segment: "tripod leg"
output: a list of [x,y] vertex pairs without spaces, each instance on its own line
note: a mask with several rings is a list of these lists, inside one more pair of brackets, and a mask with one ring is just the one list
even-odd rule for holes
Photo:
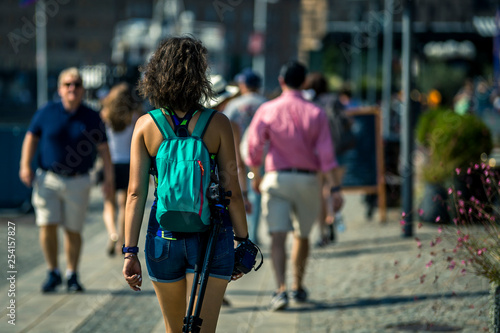
[[220,223],[213,226],[211,232],[210,237],[208,241],[207,250],[205,255],[205,259],[203,263],[203,268],[201,274],[200,281],[200,287],[198,295],[198,298],[194,314],[195,317],[199,317],[201,310],[205,292],[208,281],[210,270],[212,263],[216,245],[220,229]]
[[183,332],[195,332],[192,330],[193,320],[193,313],[194,305],[196,298],[200,276],[202,272],[204,261],[204,253],[206,252],[207,240],[207,236],[202,236],[201,242],[198,253],[197,262],[194,268],[194,274],[191,292],[190,298],[189,302],[186,316],[184,320]]

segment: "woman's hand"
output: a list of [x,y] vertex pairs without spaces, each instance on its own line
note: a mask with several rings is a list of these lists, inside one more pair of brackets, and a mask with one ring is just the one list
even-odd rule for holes
[[141,291],[140,287],[142,286],[142,274],[141,267],[140,263],[136,254],[127,254],[124,259],[123,275],[132,290],[137,291]]

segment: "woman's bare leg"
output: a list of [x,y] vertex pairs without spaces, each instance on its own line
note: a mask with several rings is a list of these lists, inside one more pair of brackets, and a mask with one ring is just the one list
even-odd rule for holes
[[[216,332],[216,328],[219,315],[223,300],[224,294],[228,284],[227,280],[217,278],[209,277],[205,293],[200,316],[203,320],[201,327],[201,333],[212,333]],[[187,282],[186,302],[189,302],[194,274],[189,274],[186,276]],[[187,312],[187,305],[186,310]]]
[[187,306],[186,305],[186,279],[179,281],[170,283],[152,282],[158,299],[163,316],[167,333],[178,333],[182,332],[183,322]]

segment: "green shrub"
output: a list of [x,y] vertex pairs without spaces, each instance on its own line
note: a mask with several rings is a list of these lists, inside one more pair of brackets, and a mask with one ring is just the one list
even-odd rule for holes
[[429,159],[427,164],[423,168],[423,177],[426,182],[444,184],[452,179],[455,169],[467,167],[472,163],[478,163],[482,153],[490,154],[492,147],[492,140],[489,128],[477,117],[471,114],[459,115],[450,110],[427,110],[419,119],[416,129],[416,141],[429,151]]

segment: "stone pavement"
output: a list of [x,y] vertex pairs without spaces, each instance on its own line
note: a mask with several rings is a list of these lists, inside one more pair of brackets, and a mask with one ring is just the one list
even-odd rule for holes
[[[462,276],[436,264],[429,268],[424,267],[429,260],[429,254],[423,250],[420,259],[415,240],[401,237],[398,209],[389,210],[387,224],[365,220],[365,208],[359,194],[346,194],[344,212],[346,231],[338,236],[338,241],[333,245],[319,249],[312,246],[305,281],[311,300],[304,304],[291,304],[285,311],[269,312],[267,306],[275,284],[269,257],[269,241],[264,225],[260,230],[265,263],[262,268],[229,285],[226,295],[232,306],[222,308],[217,333],[313,332],[486,332],[488,312],[488,281],[469,275]],[[121,274],[123,259],[119,256],[111,258],[105,254],[106,234],[102,219],[102,197],[99,189],[95,187],[84,233],[84,246],[80,269],[81,280],[87,291],[82,294],[66,294],[63,287],[53,295],[40,294],[40,286],[46,275],[44,260],[38,246],[38,229],[34,224],[33,215],[17,216],[3,216],[0,220],[1,235],[0,252],[2,259],[2,277],[0,281],[0,332],[150,332],[155,333],[164,332],[162,316],[149,279],[145,277],[142,292],[133,292],[127,287]],[[16,260],[13,274],[7,263],[8,247],[7,240],[9,220],[15,226]],[[437,225],[425,225],[418,229],[415,222],[415,235],[427,244],[436,233]],[[15,326],[8,323],[11,309],[6,308],[15,300]],[[60,255],[60,267],[65,270],[65,259]],[[7,279],[13,275],[16,284],[11,284]],[[143,274],[148,275],[143,259]],[[143,241],[146,223],[140,236]],[[140,243],[141,252],[145,247]]]

